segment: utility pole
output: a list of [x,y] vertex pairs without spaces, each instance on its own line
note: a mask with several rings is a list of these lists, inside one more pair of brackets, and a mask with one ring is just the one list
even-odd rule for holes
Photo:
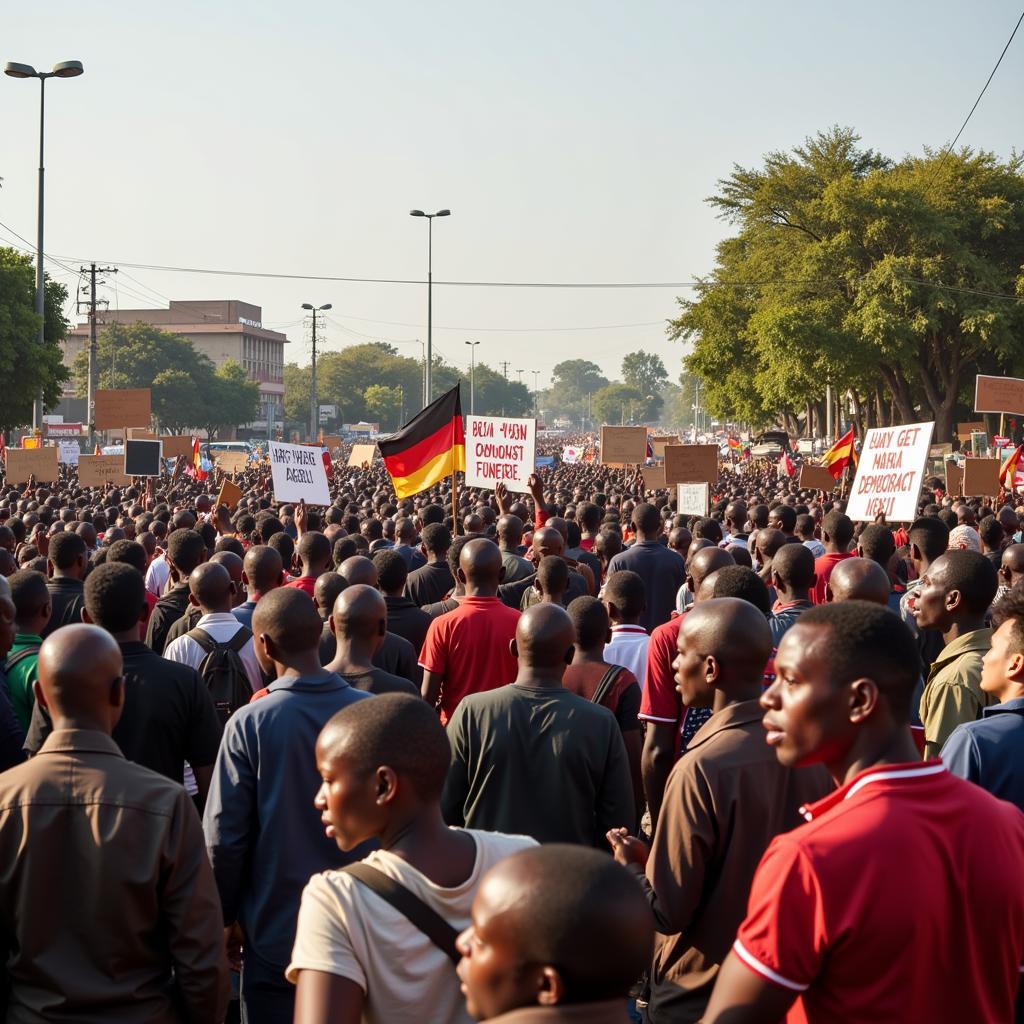
[[501,362],[502,369],[503,373],[503,378],[507,380],[507,373],[508,369],[509,361],[506,360]]
[[303,303],[302,308],[310,312],[312,320],[312,348],[311,371],[311,407],[310,430],[310,442],[315,441],[318,433],[319,423],[319,415],[316,370],[316,350],[318,313],[331,309],[333,304],[328,303],[316,308],[311,303]]
[[[96,312],[97,300],[96,296],[97,274],[117,273],[117,267],[97,267],[96,263],[91,263],[87,271],[85,267],[80,267],[81,274],[88,272],[90,277],[88,310],[89,328],[89,346],[86,413],[88,445],[90,452],[95,447],[94,425],[95,419],[95,396],[97,381],[97,325]],[[111,387],[115,383],[111,379]]]

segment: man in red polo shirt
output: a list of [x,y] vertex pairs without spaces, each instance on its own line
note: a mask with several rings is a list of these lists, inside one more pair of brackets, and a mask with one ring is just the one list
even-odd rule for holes
[[747,914],[720,974],[704,1018],[705,1024],[767,1024],[783,1020],[811,1024],[903,1024],[907,1022],[1001,1024],[1012,1021],[1024,948],[1024,818],[1017,808],[950,774],[939,761],[920,762],[909,729],[910,703],[918,672],[914,638],[898,617],[877,605],[856,601],[825,605],[806,612],[783,638],[776,660],[777,680],[762,696],[767,741],[782,764],[790,767],[824,763],[840,788],[803,810],[807,823],[772,840],[753,881]]
[[833,509],[822,520],[822,542],[827,552],[815,560],[814,569],[816,580],[811,595],[811,599],[815,605],[825,603],[825,588],[834,566],[841,560],[855,556],[848,549],[853,537],[854,530],[852,521],[843,513]]
[[441,723],[446,725],[460,701],[468,694],[491,690],[515,681],[518,670],[517,659],[511,654],[510,643],[515,634],[520,612],[505,605],[497,595],[504,572],[502,552],[492,540],[480,538],[469,541],[462,547],[457,574],[466,591],[457,608],[432,620],[425,639],[419,662],[423,670],[422,695],[433,706],[439,703]]

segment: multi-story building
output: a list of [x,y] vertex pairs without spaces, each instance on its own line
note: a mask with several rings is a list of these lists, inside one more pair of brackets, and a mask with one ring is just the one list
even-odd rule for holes
[[[284,347],[288,342],[287,335],[262,327],[262,307],[236,300],[211,300],[185,301],[171,300],[168,308],[105,310],[98,315],[101,324],[142,322],[189,339],[197,351],[207,356],[218,367],[231,358],[245,369],[250,379],[259,383],[261,407],[258,420],[242,426],[261,431],[267,430],[268,418],[280,427],[283,416],[284,383],[283,379]],[[70,367],[77,356],[89,344],[89,326],[87,322],[78,325],[69,332],[63,344],[65,365]],[[67,421],[85,421],[85,400],[74,398],[74,386],[69,382],[64,398],[55,412],[63,414]]]

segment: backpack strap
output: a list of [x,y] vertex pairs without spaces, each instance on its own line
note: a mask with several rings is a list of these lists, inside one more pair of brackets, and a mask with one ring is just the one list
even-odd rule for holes
[[241,651],[253,636],[253,634],[250,629],[242,625],[237,631],[234,636],[226,645],[228,649],[240,654]]
[[4,671],[8,672],[14,667],[21,662],[32,656],[38,655],[42,646],[33,644],[16,653],[8,658],[4,666]]
[[[186,634],[192,639],[208,654],[215,650],[220,645],[210,635],[207,631],[199,627],[195,627]],[[232,651],[239,653],[253,635],[250,629],[240,624],[240,627],[230,641],[225,642],[223,646]]]
[[186,635],[195,641],[203,650],[207,654],[212,652],[217,647],[217,642],[202,628],[196,627],[186,633]]
[[601,704],[611,690],[620,675],[625,669],[621,666],[611,664],[602,677],[590,701],[595,704]]
[[346,866],[341,870],[353,876],[403,915],[447,956],[455,966],[462,958],[456,948],[457,930],[412,892],[400,883],[364,862],[358,862]]

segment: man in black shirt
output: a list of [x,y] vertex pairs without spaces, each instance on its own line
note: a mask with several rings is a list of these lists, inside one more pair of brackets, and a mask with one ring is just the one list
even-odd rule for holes
[[188,580],[191,573],[205,558],[206,550],[205,542],[199,533],[190,529],[179,529],[172,532],[168,539],[166,558],[170,567],[172,586],[156,603],[150,616],[145,642],[159,655],[163,653],[171,625],[184,615],[189,606],[189,589]]
[[427,564],[411,573],[408,578],[405,591],[407,596],[419,607],[442,600],[454,586],[455,580],[448,564],[446,556],[453,539],[449,531],[442,523],[432,523],[422,529],[421,538],[423,551],[427,558]]
[[50,593],[52,610],[50,620],[40,635],[44,639],[61,626],[82,622],[81,611],[84,604],[83,583],[88,565],[88,555],[85,542],[78,534],[62,531],[50,539],[48,553],[48,567],[50,571],[50,578],[47,583],[47,589]]
[[[144,577],[129,564],[111,563],[96,567],[84,585],[85,620],[103,628],[119,643],[124,665],[125,695],[123,714],[113,731],[113,738],[127,758],[182,784],[185,760],[192,766],[201,801],[205,800],[220,741],[221,726],[208,690],[194,669],[165,660],[139,640],[139,620],[146,603]],[[37,701],[24,747],[31,755],[38,751],[52,727],[48,717]]]
[[395,549],[375,552],[372,560],[378,572],[378,588],[384,596],[387,615],[387,630],[404,638],[411,643],[418,656],[432,618],[403,593],[409,573],[405,559]]

